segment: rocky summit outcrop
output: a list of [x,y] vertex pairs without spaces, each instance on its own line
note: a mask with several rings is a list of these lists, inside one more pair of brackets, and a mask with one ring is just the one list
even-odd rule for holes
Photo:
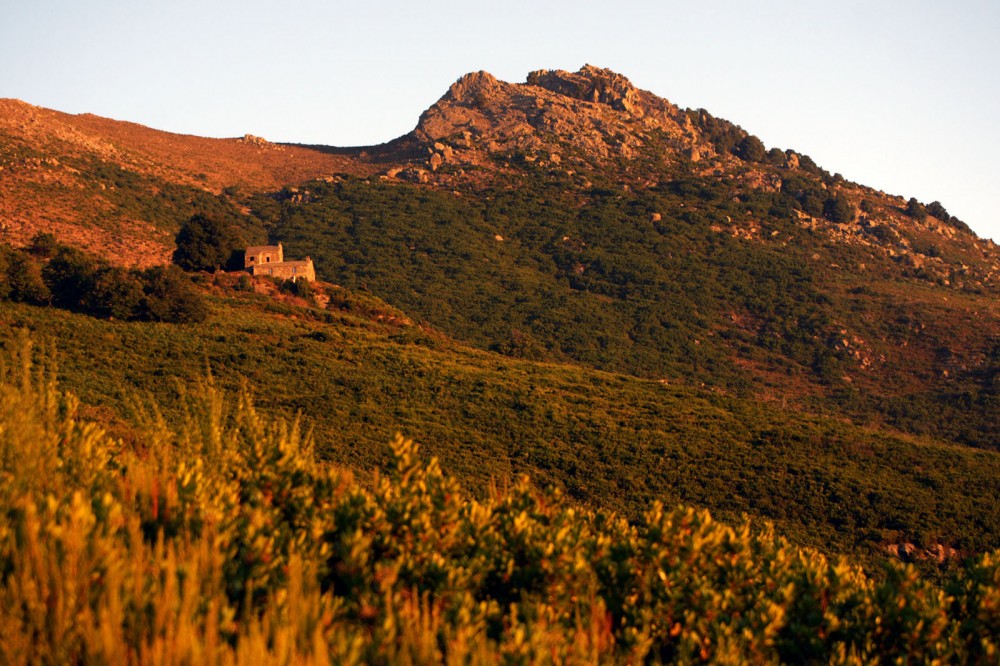
[[422,114],[411,138],[424,146],[428,165],[434,170],[445,164],[486,164],[498,153],[514,154],[560,162],[564,152],[599,159],[634,156],[653,136],[678,150],[690,149],[697,139],[682,111],[667,101],[633,86],[626,77],[608,70],[587,65],[575,73],[558,70],[539,70],[529,74],[526,83],[514,84],[501,81],[487,72],[470,73],[457,80],[442,98]]
[[625,76],[606,69],[585,65],[578,73],[571,73],[560,70],[539,70],[530,73],[527,80],[528,85],[537,86],[568,97],[605,105],[641,117],[645,115],[648,108],[657,107],[661,111],[677,111],[660,98],[636,89]]

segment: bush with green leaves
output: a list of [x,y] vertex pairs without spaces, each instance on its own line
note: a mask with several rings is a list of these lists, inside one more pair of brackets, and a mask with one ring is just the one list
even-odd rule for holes
[[124,320],[146,320],[187,323],[203,321],[207,314],[207,305],[202,294],[193,286],[190,278],[175,266],[156,267],[142,271],[113,266],[72,247],[55,244],[50,260],[42,264],[34,251],[24,252],[0,245],[0,298],[38,305],[51,304],[60,308],[104,318]]
[[842,193],[838,193],[829,195],[824,203],[823,214],[829,220],[835,223],[849,223],[854,221],[856,217],[855,210],[848,197]]
[[42,275],[51,292],[53,305],[73,310],[79,309],[93,288],[99,264],[96,259],[73,247],[61,246],[54,253],[51,259],[43,268]]
[[787,166],[787,157],[785,152],[779,148],[774,147],[766,152],[765,159],[766,163],[778,167],[783,167]]
[[192,283],[190,278],[175,266],[156,266],[141,273],[144,295],[142,314],[144,319],[153,321],[177,323],[196,323],[206,320],[208,308],[204,298]]
[[922,222],[926,220],[928,213],[927,208],[915,198],[910,198],[907,203],[906,210],[907,215],[917,220]]
[[141,318],[146,297],[143,282],[137,272],[113,266],[103,266],[95,272],[90,289],[80,306],[83,311],[98,317],[128,320]]
[[948,222],[951,220],[951,216],[942,204],[938,201],[934,201],[926,206],[926,212],[943,222]]
[[314,295],[311,283],[307,280],[303,279],[294,280],[286,279],[280,281],[279,289],[283,292],[291,294],[299,297],[305,299],[310,302],[314,302]]
[[766,149],[762,141],[754,135],[748,134],[739,142],[733,152],[743,160],[754,162],[760,162],[764,161],[767,154]]

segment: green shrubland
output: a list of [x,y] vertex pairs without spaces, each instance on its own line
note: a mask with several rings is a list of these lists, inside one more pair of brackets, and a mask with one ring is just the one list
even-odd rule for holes
[[[235,279],[230,287],[214,287],[207,321],[199,325],[110,321],[50,308],[0,303],[0,349],[14,344],[12,328],[27,327],[58,354],[60,381],[80,397],[86,413],[129,442],[136,438],[128,395],[149,395],[171,421],[184,416],[177,378],[189,383],[209,371],[220,388],[237,393],[245,383],[256,391],[258,409],[270,420],[302,413],[316,433],[318,456],[367,477],[373,469],[387,470],[393,465],[383,443],[399,430],[418,440],[475,496],[483,496],[491,478],[507,484],[528,473],[540,486],[556,486],[582,506],[615,511],[634,521],[654,501],[708,508],[719,518],[738,522],[742,515],[773,522],[778,534],[831,555],[850,554],[868,565],[885,560],[887,545],[912,543],[920,549],[953,548],[964,556],[1000,548],[1000,461],[995,454],[851,424],[835,419],[691,384],[648,380],[575,366],[509,358],[469,348],[399,318],[399,314],[370,296],[334,289],[329,310],[308,308],[241,291]],[[951,557],[939,565],[934,559],[917,562],[929,575],[942,576],[958,561]]]
[[262,416],[247,391],[227,395],[207,379],[183,394],[180,415],[170,419],[134,395],[135,440],[127,445],[79,416],[77,400],[58,386],[50,352],[34,353],[24,333],[7,350],[0,378],[0,646],[6,663],[249,663],[740,662],[996,661],[1000,626],[1000,553],[973,558],[940,585],[926,581],[910,566],[890,562],[876,579],[852,563],[793,546],[764,528],[716,523],[707,512],[653,503],[631,522],[609,511],[583,509],[555,491],[538,489],[524,478],[474,497],[408,440],[398,437],[391,446],[391,470],[362,484],[342,468],[317,461],[314,441],[302,423]]
[[[932,284],[924,273],[908,276],[883,248],[904,241],[889,226],[855,227],[855,204],[843,188],[829,189],[804,171],[782,171],[778,191],[763,191],[724,177],[705,177],[679,165],[659,166],[657,184],[634,191],[595,170],[587,187],[525,162],[516,174],[482,189],[440,190],[346,178],[309,184],[298,197],[258,197],[251,203],[257,215],[291,254],[314,257],[320,278],[358,292],[368,292],[461,341],[519,358],[579,364],[607,371],[705,384],[748,397],[776,391],[808,402],[811,410],[850,415],[857,424],[875,424],[996,450],[1000,405],[988,380],[996,366],[984,358],[1000,331],[990,298]],[[857,242],[835,242],[799,223],[800,214],[829,218],[859,237],[879,238],[877,248]],[[938,363],[934,349],[947,346],[953,353],[948,365]],[[732,230],[756,234],[750,240]]]

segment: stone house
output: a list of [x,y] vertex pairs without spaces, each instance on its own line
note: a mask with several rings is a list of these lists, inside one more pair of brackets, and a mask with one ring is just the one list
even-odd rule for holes
[[284,279],[290,279],[294,281],[302,278],[312,283],[316,278],[314,266],[310,256],[303,260],[285,261],[282,244],[275,246],[251,246],[246,249],[244,267],[254,275],[264,275]]

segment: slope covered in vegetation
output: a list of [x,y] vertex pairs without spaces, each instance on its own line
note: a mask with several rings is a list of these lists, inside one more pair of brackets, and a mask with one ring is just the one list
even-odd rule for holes
[[134,439],[130,393],[152,396],[171,419],[182,415],[177,384],[210,372],[221,387],[237,392],[244,383],[256,392],[260,409],[272,419],[303,413],[316,433],[321,457],[361,472],[390,466],[383,443],[397,431],[423,442],[473,494],[482,495],[492,478],[507,483],[527,472],[542,486],[554,484],[582,505],[615,510],[634,519],[654,500],[705,507],[732,521],[744,514],[775,521],[779,534],[830,553],[853,553],[864,561],[882,561],[890,545],[910,543],[927,552],[944,547],[944,567],[954,563],[948,548],[967,555],[1000,547],[1000,463],[995,454],[856,426],[703,387],[630,377],[567,364],[540,363],[474,350],[412,324],[377,300],[336,289],[326,311],[242,291],[238,280],[220,276],[210,291],[208,319],[201,325],[111,321],[49,308],[0,303],[0,340],[7,346],[17,328],[26,327],[58,353],[61,381],[80,397],[89,413],[126,439]]
[[0,372],[0,647],[6,661],[68,663],[251,663],[550,662],[827,661],[861,663],[904,655],[916,661],[991,661],[997,657],[1000,622],[1000,553],[973,559],[940,586],[924,581],[911,566],[890,563],[877,581],[846,561],[836,562],[745,525],[735,528],[714,522],[707,513],[653,504],[632,524],[606,511],[583,511],[523,480],[480,499],[471,497],[432,460],[426,463],[412,442],[396,438],[391,474],[361,485],[347,471],[318,462],[300,424],[269,420],[258,413],[247,393],[228,398],[209,383],[186,396],[182,418],[168,421],[147,407],[134,445],[125,445],[78,416],[76,399],[58,388],[51,363],[33,361],[27,337],[21,333]]
[[[254,210],[290,252],[314,256],[321,277],[353,289],[365,289],[458,338],[514,357],[569,362],[644,377],[702,383],[746,396],[784,401],[804,410],[846,414],[859,423],[877,423],[985,448],[997,448],[995,426],[1000,420],[1000,313],[995,290],[967,285],[960,289],[887,253],[887,247],[852,225],[859,240],[835,243],[803,222],[796,192],[762,192],[722,178],[697,177],[676,166],[671,181],[636,192],[613,182],[583,190],[561,175],[526,163],[520,176],[485,189],[442,192],[410,185],[373,183],[357,180],[313,184],[293,196],[259,197]],[[736,233],[753,228],[753,239]]]

